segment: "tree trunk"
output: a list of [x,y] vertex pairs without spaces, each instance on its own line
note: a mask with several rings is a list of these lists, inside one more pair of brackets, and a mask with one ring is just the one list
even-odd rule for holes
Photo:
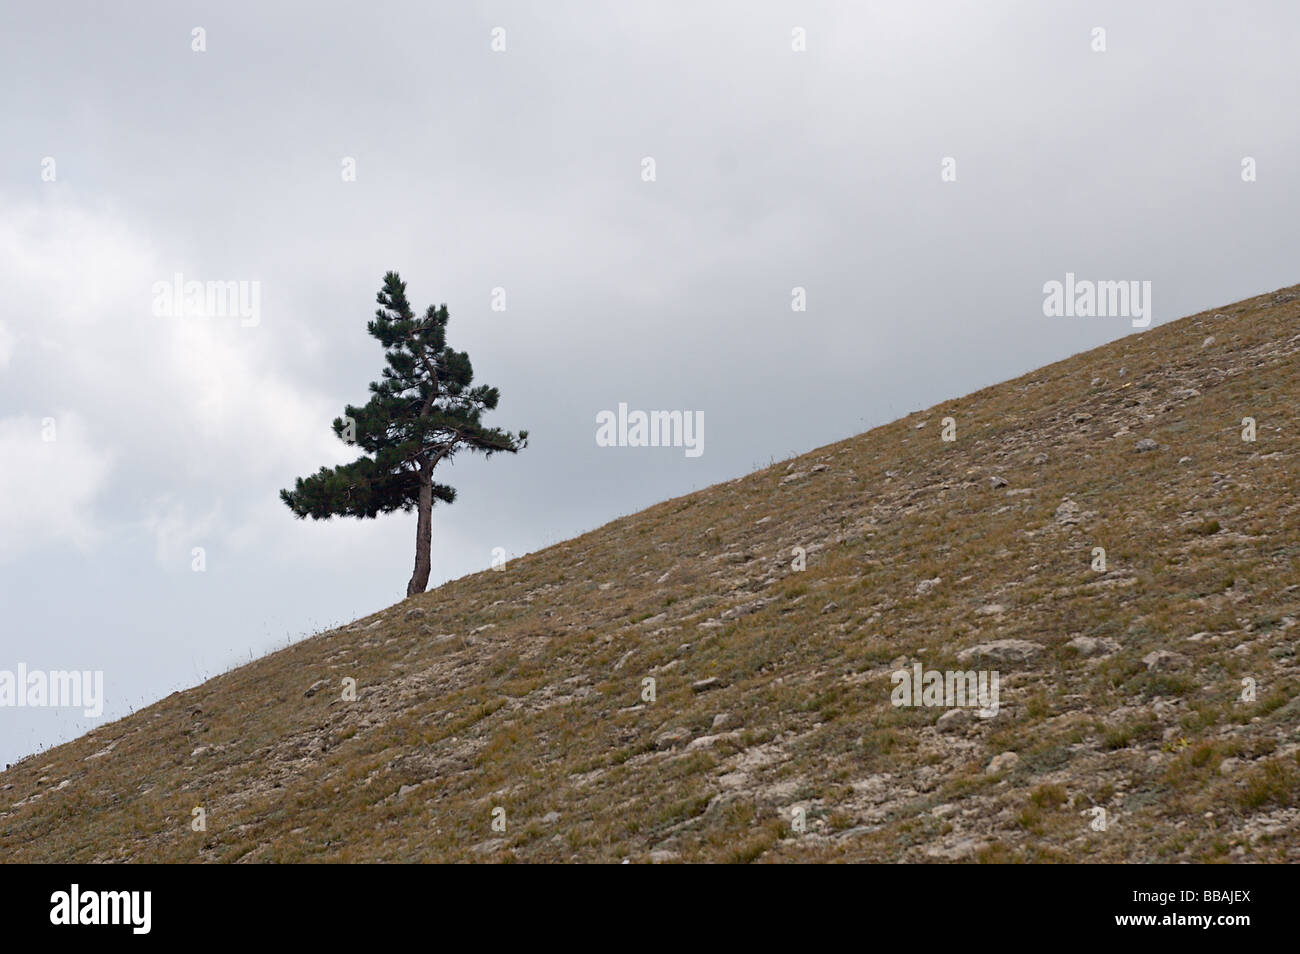
[[431,541],[432,480],[430,471],[422,471],[419,495],[416,548],[414,571],[407,590],[408,597],[425,592],[431,571],[431,558],[430,553]]

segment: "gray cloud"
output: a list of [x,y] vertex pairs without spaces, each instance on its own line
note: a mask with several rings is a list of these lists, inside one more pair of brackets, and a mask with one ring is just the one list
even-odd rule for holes
[[[1042,283],[1065,276],[1152,281],[1156,323],[1294,282],[1297,147],[1294,38],[1300,11],[1279,2],[1240,10],[1209,3],[798,4],[600,5],[580,3],[460,7],[386,3],[379,12],[305,5],[74,4],[7,10],[0,45],[5,136],[0,165],[0,582],[4,613],[0,667],[104,669],[107,719],[318,628],[370,612],[401,598],[412,558],[413,518],[312,525],[294,521],[275,494],[297,476],[348,456],[327,425],[380,371],[380,349],[363,330],[384,270],[401,270],[416,304],[448,303],[451,340],[504,395],[494,423],[532,431],[532,446],[516,458],[458,462],[447,477],[463,497],[435,514],[434,582],[487,567],[493,546],[522,554],[625,514],[1129,333],[1126,320],[1044,318]],[[704,411],[707,451],[697,460],[670,449],[597,448],[594,415],[617,406]],[[260,281],[261,323],[154,317],[149,288],[177,272],[198,280]],[[0,762],[86,729],[80,713],[0,709]],[[1241,182],[1242,157],[1258,160],[1258,182]],[[940,160],[956,158],[957,182],[940,181]],[[807,312],[790,311],[793,287],[807,289]],[[1107,29],[1107,52],[1089,49],[1094,26]],[[807,29],[807,52],[791,51],[793,27]],[[193,547],[206,549],[207,572],[190,571]],[[495,26],[506,28],[506,53],[488,47]],[[41,181],[42,158],[56,159],[57,181]],[[357,181],[341,181],[343,157],[356,159]],[[490,309],[493,288],[506,288],[507,311]],[[644,156],[656,159],[657,181],[641,181]],[[190,50],[196,26],[206,28],[207,52]],[[42,441],[41,421],[58,421],[58,440]]]

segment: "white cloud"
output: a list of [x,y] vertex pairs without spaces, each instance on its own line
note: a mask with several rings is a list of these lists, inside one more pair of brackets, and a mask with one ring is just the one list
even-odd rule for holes
[[[182,249],[166,259],[124,216],[59,200],[19,203],[0,226],[0,287],[6,288],[5,324],[0,326],[0,367],[8,360],[17,332],[38,345],[11,379],[0,379],[0,401],[29,417],[8,422],[7,438],[20,454],[53,453],[41,447],[38,421],[63,394],[75,393],[83,414],[76,425],[95,434],[95,446],[111,448],[120,466],[114,472],[112,523],[142,527],[154,536],[159,561],[170,563],[189,553],[193,536],[233,534],[237,544],[259,537],[255,525],[279,518],[276,491],[295,475],[347,456],[327,427],[340,403],[302,388],[288,377],[276,349],[307,338],[282,311],[261,326],[243,327],[237,318],[158,317],[152,310],[152,285],[178,271],[202,280],[242,279],[246,276],[215,274],[186,260]],[[6,552],[17,552],[52,520],[53,537],[86,546],[94,539],[94,492],[109,473],[104,466],[94,470],[95,481],[82,483],[77,467],[99,464],[102,459],[83,446],[84,457],[34,480],[2,456],[10,484],[0,505]],[[59,518],[43,503],[32,512],[21,502],[33,492],[78,503]],[[21,442],[35,439],[35,450]],[[65,458],[78,451],[69,444]]]
[[208,547],[220,517],[220,505],[219,501],[209,512],[198,515],[192,514],[185,504],[168,496],[162,496],[152,501],[149,513],[143,524],[155,539],[155,554],[159,564],[175,568],[182,567],[188,568],[194,547]]
[[110,454],[93,446],[86,423],[79,414],[65,411],[42,419],[26,416],[0,419],[0,539],[0,560],[8,559],[32,545],[67,544],[87,550],[99,535],[93,516],[93,501],[104,485],[113,464]]

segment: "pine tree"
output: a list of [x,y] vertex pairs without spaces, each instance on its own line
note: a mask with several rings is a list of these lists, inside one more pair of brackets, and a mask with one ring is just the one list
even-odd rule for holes
[[499,389],[484,385],[471,387],[473,373],[468,353],[455,351],[446,345],[447,306],[429,307],[422,318],[416,318],[406,297],[406,285],[396,272],[389,271],[376,298],[380,307],[366,328],[384,347],[387,366],[382,370],[382,380],[368,385],[372,396],[363,407],[346,406],[344,416],[331,423],[336,436],[366,452],[354,462],[326,468],[306,478],[297,478],[293,491],[280,490],[281,499],[300,518],[327,519],[333,516],[374,518],[381,513],[418,510],[415,563],[406,596],[424,592],[431,570],[431,510],[435,499],[450,504],[456,499],[453,487],[432,481],[435,467],[465,448],[488,456],[501,451],[516,453],[527,445],[527,430],[515,434],[481,425],[482,412],[497,408]]

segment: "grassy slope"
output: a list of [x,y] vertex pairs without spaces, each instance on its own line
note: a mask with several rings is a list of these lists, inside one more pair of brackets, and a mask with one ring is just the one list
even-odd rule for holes
[[[1300,287],[1160,326],[742,478],[658,505],[493,571],[455,581],[358,623],[308,639],[22,763],[0,776],[0,857],[15,860],[647,860],[1218,860],[1300,860],[1300,780],[1295,621],[1300,612],[1296,431],[1300,378]],[[919,659],[930,669],[999,668],[1003,710],[992,720],[936,727],[942,708],[892,708],[890,670]],[[957,651],[998,639],[1030,640],[1041,649],[1025,662],[958,663]],[[1081,635],[1113,640],[1114,652],[1088,658],[1064,644]],[[1156,648],[1181,653],[1182,668],[1151,669],[1141,660]],[[989,760],[1005,751],[1019,754],[1014,767],[989,775]],[[1258,442],[1241,441],[1242,417],[1258,419]],[[1108,809],[1108,830],[1091,831],[1092,805]],[[957,442],[940,441],[940,418],[956,418]],[[206,808],[207,832],[190,831],[192,807]],[[641,705],[642,679],[657,679],[657,701]],[[1239,701],[1243,677],[1257,680],[1257,701]],[[1092,547],[1107,548],[1107,572],[1090,568]],[[506,833],[490,830],[492,807],[506,809]],[[794,806],[807,810],[807,832],[790,830]],[[807,571],[791,570],[794,546],[807,548]],[[355,677],[359,699],[343,702],[338,686]],[[711,676],[723,685],[696,693],[691,684]],[[1144,436],[1162,447],[1137,453]]]

